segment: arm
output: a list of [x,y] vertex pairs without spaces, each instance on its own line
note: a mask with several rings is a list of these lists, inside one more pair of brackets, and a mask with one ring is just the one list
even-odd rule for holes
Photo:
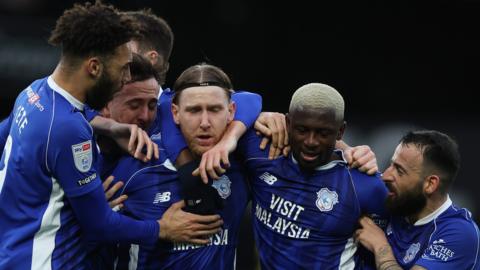
[[[394,257],[392,249],[387,240],[384,233],[369,217],[363,217],[359,220],[361,228],[355,232],[355,238],[366,248],[374,254],[376,267],[379,270],[401,270],[403,269],[397,262],[396,258]],[[417,270],[426,269],[421,266],[415,265],[410,269]]]
[[[160,124],[160,129],[169,160],[175,161],[176,166],[178,167],[193,160],[193,158],[191,154],[187,152],[187,145],[179,128],[173,120],[171,109],[172,100],[173,96],[173,92],[169,91],[164,91],[160,97],[157,117],[162,118],[158,121]],[[236,104],[236,111],[233,122],[241,123],[248,128],[252,125],[260,112],[262,100],[260,95],[248,92],[236,92],[232,94],[232,99]],[[182,158],[179,161],[178,158]]]
[[228,156],[236,149],[238,141],[242,135],[246,132],[247,128],[243,123],[234,121],[235,122],[230,123],[222,138],[213,148],[206,152],[202,155],[202,159],[200,163],[199,168],[194,171],[193,175],[201,175],[203,182],[208,182],[208,175],[215,179],[218,179],[220,175],[224,174],[226,170],[222,167],[228,168],[230,165]]
[[2,153],[6,143],[10,130],[11,123],[13,115],[13,111],[11,114],[11,115],[0,122],[0,154]]
[[154,221],[138,221],[119,214],[111,210],[106,201],[103,189],[99,187],[91,192],[75,197],[70,197],[69,201],[87,239],[94,241],[106,242],[139,243],[152,244],[159,238],[160,222]]
[[[109,137],[115,140],[116,142],[123,150],[136,158],[145,162],[151,159],[152,155],[157,159],[159,158],[158,146],[153,142],[152,142],[147,133],[136,125],[130,124],[119,123],[111,119],[97,116],[92,119],[90,123],[96,133]],[[143,147],[147,148],[146,154],[142,153]]]

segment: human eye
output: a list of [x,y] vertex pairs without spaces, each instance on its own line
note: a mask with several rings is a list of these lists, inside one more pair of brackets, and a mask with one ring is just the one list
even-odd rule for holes
[[131,101],[130,103],[129,101],[129,105],[128,103],[130,109],[134,110],[139,108],[140,106],[140,102],[138,101]]

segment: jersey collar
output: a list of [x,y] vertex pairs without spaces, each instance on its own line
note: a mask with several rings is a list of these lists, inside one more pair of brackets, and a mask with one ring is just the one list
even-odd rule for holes
[[50,88],[51,88],[62,96],[77,109],[81,111],[85,110],[84,109],[84,104],[74,97],[69,93],[58,85],[53,79],[52,76],[49,76],[47,81]]
[[[338,164],[347,164],[347,163],[344,157],[343,151],[335,148],[334,153],[338,154],[341,158],[340,160],[334,160],[328,163],[321,166],[316,167],[315,170],[319,171],[328,170],[334,167]],[[298,165],[298,160],[297,162],[293,155],[293,153],[291,156],[293,163]]]
[[447,196],[447,200],[437,209],[433,212],[426,216],[418,220],[414,223],[414,226],[420,226],[428,223],[435,219],[448,209],[452,204],[452,202],[449,196]]

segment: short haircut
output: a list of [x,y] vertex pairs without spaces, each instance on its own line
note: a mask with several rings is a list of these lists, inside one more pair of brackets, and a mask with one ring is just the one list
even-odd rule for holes
[[133,39],[139,43],[139,49],[142,53],[153,49],[163,56],[167,61],[171,54],[173,46],[174,38],[173,32],[167,22],[163,19],[157,16],[149,9],[144,9],[137,11],[129,11],[124,13],[134,18],[133,19],[138,23],[138,29],[139,35]]
[[218,67],[209,64],[203,63],[198,64],[188,68],[179,76],[175,82],[173,87],[174,91],[174,96],[172,101],[174,104],[178,104],[179,98],[183,90],[191,87],[206,86],[217,86],[225,90],[228,100],[230,100],[233,86],[229,77],[223,70]]
[[440,183],[439,188],[442,193],[447,193],[457,174],[460,167],[460,156],[457,143],[452,138],[445,134],[434,130],[423,130],[421,131],[415,131],[409,132],[401,139],[400,143],[403,145],[410,145],[412,144],[418,148],[422,153],[423,159],[423,164],[422,169],[424,173],[430,173],[429,170],[437,171],[440,175]]
[[141,55],[134,53],[132,55],[132,62],[130,63],[130,67],[131,79],[129,83],[131,83],[139,81],[143,81],[151,78],[155,78],[158,83],[159,79],[159,75],[155,70],[150,61]]
[[76,4],[71,8],[65,11],[62,16],[58,19],[49,39],[49,43],[56,46],[61,46],[63,56],[76,57],[101,56],[108,56],[114,54],[116,48],[132,39],[136,34],[136,25],[133,19],[121,13],[111,5],[104,5],[98,1],[94,4],[87,2],[83,4]]
[[291,99],[289,110],[291,112],[299,110],[309,110],[332,109],[335,113],[335,119],[338,121],[343,121],[344,117],[344,102],[343,98],[337,90],[330,86],[325,84],[317,83],[311,83],[303,86],[296,90]]

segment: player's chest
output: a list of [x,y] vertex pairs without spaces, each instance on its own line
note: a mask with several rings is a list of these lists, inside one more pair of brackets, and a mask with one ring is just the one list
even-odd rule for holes
[[[326,236],[340,236],[351,235],[357,223],[360,214],[358,202],[352,185],[348,177],[338,176],[325,179],[313,179],[313,181],[305,181],[305,179],[286,179],[272,172],[258,173],[253,184],[254,216],[260,224],[274,232],[296,238],[302,238],[302,233],[310,238],[322,238]],[[292,231],[289,236],[288,231]]]
[[397,222],[394,224],[390,223],[387,227],[386,232],[387,238],[391,245],[398,262],[405,268],[409,268],[413,266],[414,262],[420,258],[427,247],[430,236],[433,230],[433,227],[427,226],[420,228],[404,223],[400,224]]

